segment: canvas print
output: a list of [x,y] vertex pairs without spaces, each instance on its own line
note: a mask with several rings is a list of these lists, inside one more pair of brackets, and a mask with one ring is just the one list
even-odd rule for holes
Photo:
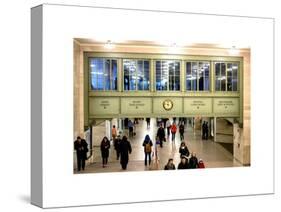
[[135,41],[131,40],[119,41],[90,38],[73,38],[74,69],[73,92],[74,108],[73,115],[74,119],[73,140],[73,174],[117,172],[142,171],[158,171],[188,169],[195,169],[250,166],[250,119],[250,47],[224,46],[220,44],[195,43],[195,44],[171,42],[164,43],[144,40]]
[[[128,203],[251,195],[274,193],[274,97],[273,83],[274,75],[274,20],[269,18],[248,17],[180,12],[44,4],[31,9],[31,146],[31,203],[45,208],[86,205],[95,205]],[[130,183],[133,179],[136,192],[132,195]],[[153,182],[153,189],[147,190],[147,181]],[[173,186],[166,186],[163,193],[163,186],[168,182],[173,182]]]

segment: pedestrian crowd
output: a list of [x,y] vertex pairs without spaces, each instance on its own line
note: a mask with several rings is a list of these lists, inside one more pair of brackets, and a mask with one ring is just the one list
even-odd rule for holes
[[[154,150],[152,140],[149,135],[145,135],[142,145],[144,149],[144,166],[150,166],[152,162],[152,157],[154,157],[156,162],[159,163],[159,153],[158,146],[163,149],[163,143],[166,142],[170,135],[172,135],[171,140],[175,142],[176,133],[179,132],[181,143],[179,149],[180,161],[176,168],[173,158],[169,158],[167,163],[164,167],[164,170],[187,169],[205,168],[205,165],[202,159],[198,159],[195,152],[190,152],[185,142],[184,134],[185,130],[185,122],[181,121],[177,127],[175,120],[171,123],[169,119],[164,120],[166,121],[159,123],[159,127],[156,134]],[[129,160],[129,156],[132,152],[131,144],[126,135],[121,136],[121,133],[117,134],[117,130],[115,125],[113,125],[111,132],[114,148],[116,152],[116,160],[120,160],[120,164],[123,170],[126,170]],[[77,160],[77,167],[78,171],[85,169],[85,162],[87,159],[88,145],[85,140],[78,136],[74,143],[74,149],[76,150]],[[111,146],[109,138],[105,136],[102,140],[100,144],[100,148],[102,160],[102,167],[104,168],[108,166],[109,151]],[[202,139],[208,139],[208,123],[204,121],[202,127]],[[137,121],[132,122],[130,119],[128,123],[129,133],[129,137],[134,136],[133,126]],[[150,127],[150,118],[146,118],[147,125],[147,129],[151,128]]]

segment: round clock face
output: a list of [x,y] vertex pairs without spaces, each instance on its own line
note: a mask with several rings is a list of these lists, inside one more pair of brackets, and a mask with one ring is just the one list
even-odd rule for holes
[[166,110],[171,110],[173,107],[173,102],[170,100],[164,100],[163,103],[163,108]]

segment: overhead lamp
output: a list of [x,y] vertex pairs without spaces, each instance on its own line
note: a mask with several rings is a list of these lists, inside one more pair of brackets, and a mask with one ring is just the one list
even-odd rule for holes
[[113,49],[114,47],[114,45],[111,40],[108,40],[105,44],[105,46],[103,46],[107,49]]
[[229,50],[229,54],[233,55],[237,55],[239,51],[236,47],[237,46],[232,46]]

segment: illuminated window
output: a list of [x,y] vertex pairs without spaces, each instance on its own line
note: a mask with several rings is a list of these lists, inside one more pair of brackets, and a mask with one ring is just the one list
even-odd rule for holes
[[179,91],[180,89],[180,63],[179,61],[165,60],[159,60],[161,61],[156,61],[156,90],[161,91]]
[[145,60],[125,59],[123,60],[124,80],[124,90],[149,90],[150,86],[149,75],[150,74],[149,67],[149,61]]
[[215,65],[215,90],[218,91],[238,91],[238,63],[226,62],[216,62]]
[[210,72],[210,64],[209,62],[197,61],[193,61],[191,62],[187,62],[186,65],[186,90],[189,91],[209,91],[209,86],[210,78],[209,80]]
[[117,90],[117,60],[113,59],[97,58],[91,58],[89,59],[90,65],[91,87],[92,90]]

